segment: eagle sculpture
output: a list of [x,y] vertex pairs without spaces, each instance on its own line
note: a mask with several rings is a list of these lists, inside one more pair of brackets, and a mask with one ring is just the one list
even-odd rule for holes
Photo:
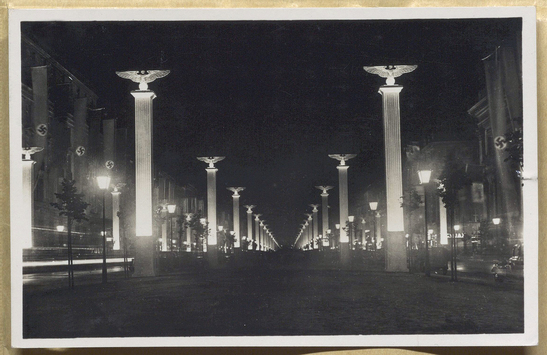
[[389,65],[387,66],[366,66],[362,68],[369,73],[375,74],[381,77],[386,78],[386,85],[395,85],[395,78],[407,73],[414,71],[417,67],[417,65]]
[[340,165],[345,165],[346,160],[352,159],[352,158],[356,157],[356,154],[328,154],[329,157],[340,161]]
[[209,168],[214,168],[214,164],[225,159],[225,157],[197,157],[198,160],[205,162],[209,164]]
[[131,71],[115,72],[119,77],[131,80],[134,82],[139,84],[139,90],[144,91],[148,90],[148,83],[155,81],[155,80],[166,76],[171,72],[168,70],[141,70],[137,71]]

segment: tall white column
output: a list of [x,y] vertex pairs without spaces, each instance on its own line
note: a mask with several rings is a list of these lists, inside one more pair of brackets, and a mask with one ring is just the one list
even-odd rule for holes
[[260,239],[259,246],[260,250],[264,251],[264,222],[262,219],[259,223],[260,228],[259,229],[259,241]]
[[403,194],[402,181],[402,166],[400,128],[399,94],[403,86],[383,86],[379,88],[383,99],[384,134],[386,183],[386,204],[387,222],[386,267],[387,271],[407,271],[406,252],[406,246],[404,232],[404,211],[399,200]]
[[259,216],[260,218],[261,214],[255,214],[255,236],[254,240],[257,244],[257,250],[260,250],[260,230],[259,221],[260,223]]
[[120,200],[120,191],[115,187],[112,193],[112,228],[113,246],[113,250],[120,250],[120,223],[118,214],[119,210]]
[[153,182],[152,140],[153,132],[153,108],[152,101],[156,96],[154,92],[150,91],[132,91],[131,93],[135,99],[135,164],[136,174],[135,178],[136,216],[136,241],[135,239],[136,253],[134,262],[135,270],[134,275],[138,277],[155,276],[157,272],[155,265],[155,241],[153,237],[153,208],[152,204],[153,198],[152,190]]
[[155,241],[153,235],[153,208],[152,204],[153,198],[152,194],[153,172],[152,150],[153,124],[153,108],[152,101],[156,96],[154,92],[149,90],[147,84],[159,78],[165,77],[169,74],[168,70],[137,71],[115,72],[118,76],[139,83],[139,90],[130,92],[135,99],[135,165],[136,173],[135,180],[136,190],[135,194],[136,200],[136,238],[135,243],[134,276],[140,277],[149,276],[155,276],[157,271],[155,267]]
[[313,211],[313,233],[312,237],[314,240],[314,248],[317,249],[319,248],[319,242],[317,238],[320,234],[318,230],[318,209],[319,205],[315,204],[314,204],[309,205],[313,208],[312,213]]
[[168,236],[167,227],[168,219],[163,218],[161,221],[161,239],[162,245],[161,250],[164,251],[168,251]]
[[33,194],[33,170],[34,160],[32,160],[31,155],[44,149],[40,147],[32,147],[30,148],[24,148],[23,153],[25,156],[22,161],[22,206],[20,219],[21,223],[20,227],[22,233],[21,237],[22,243],[22,248],[33,248],[33,234],[32,230],[33,222],[33,201],[34,203]]
[[[187,247],[186,251],[189,252],[191,252],[192,248],[192,242],[193,244],[192,235],[192,229],[189,223],[187,224],[186,233],[186,239]],[[193,213],[188,213],[186,216],[186,221],[189,222],[190,222],[193,216]]]
[[386,185],[387,241],[386,245],[386,271],[398,272],[407,270],[406,243],[404,232],[404,213],[400,201],[403,194],[402,183],[402,169],[400,123],[400,114],[399,95],[403,87],[395,84],[395,78],[416,69],[417,66],[400,65],[396,66],[363,67],[367,72],[387,78],[386,85],[380,87],[379,92],[382,96],[384,132]]
[[239,192],[244,190],[244,187],[228,187],[227,189],[233,192],[232,199],[233,197],[233,220],[234,242],[234,248],[239,252],[240,244],[240,224],[239,203],[240,197]]
[[253,213],[252,208],[256,207],[253,205],[246,205],[243,207],[247,208],[247,240],[250,244],[252,248],[253,232],[253,226],[252,217]]
[[345,228],[349,213],[348,190],[348,171],[349,166],[346,165],[346,161],[357,156],[354,154],[333,154],[328,156],[341,162],[337,167],[339,174],[339,187],[340,229],[340,237],[339,241],[340,249],[340,255],[342,264],[347,265],[350,259],[349,250],[349,239]]
[[321,195],[322,201],[322,233],[323,237],[326,237],[327,230],[329,229],[329,224],[328,203],[328,197],[329,195],[327,191],[328,191],[334,187],[330,186],[316,186],[316,188],[322,191]]

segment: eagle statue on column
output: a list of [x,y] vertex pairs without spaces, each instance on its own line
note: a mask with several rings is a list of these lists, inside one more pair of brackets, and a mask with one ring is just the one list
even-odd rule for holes
[[134,82],[139,84],[139,90],[144,91],[148,90],[148,83],[155,81],[157,79],[162,78],[166,76],[170,73],[170,70],[140,70],[138,71],[129,71],[115,72],[119,77],[131,80]]
[[395,85],[395,78],[407,73],[414,71],[417,67],[417,65],[389,65],[387,66],[364,66],[363,69],[369,73],[377,75],[381,77],[386,78],[386,85]]

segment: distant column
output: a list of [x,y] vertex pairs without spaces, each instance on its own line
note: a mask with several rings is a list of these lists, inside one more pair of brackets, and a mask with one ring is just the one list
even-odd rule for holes
[[224,159],[226,157],[198,157],[197,159],[205,162],[209,164],[206,169],[207,173],[207,217],[209,232],[207,240],[207,256],[210,266],[214,267],[218,266],[218,257],[217,234],[217,214],[216,191],[216,173],[218,170],[214,165],[215,163]]
[[312,238],[314,239],[314,249],[319,249],[319,242],[321,242],[317,239],[320,233],[318,231],[318,209],[319,205],[317,204],[312,204],[310,206],[314,209],[312,210],[313,214],[313,234]]
[[357,156],[354,154],[332,154],[328,156],[341,162],[337,167],[339,174],[339,190],[340,226],[340,237],[339,241],[340,249],[340,256],[342,264],[345,265],[349,264],[350,257],[349,252],[349,239],[345,228],[349,213],[348,190],[348,171],[349,166],[346,165],[346,161]]
[[322,191],[321,195],[322,201],[322,233],[325,238],[326,236],[327,231],[329,228],[329,224],[328,203],[328,197],[329,195],[327,191],[328,191],[334,187],[330,186],[316,186],[316,188]]
[[251,246],[252,248],[253,234],[253,226],[252,217],[253,213],[252,209],[256,206],[254,205],[246,205],[243,207],[247,208],[247,239]]
[[33,183],[33,166],[35,163],[30,156],[33,154],[44,150],[40,147],[31,147],[22,149],[25,156],[22,161],[22,177],[23,181],[22,188],[22,196],[21,200],[23,207],[21,211],[21,215],[19,216],[20,226],[22,233],[21,237],[22,243],[22,248],[33,248],[33,234],[32,230],[33,222]]
[[260,218],[261,214],[255,214],[255,239],[254,239],[257,244],[257,250],[260,250],[260,228],[259,223],[260,221],[259,216]]
[[240,197],[239,192],[245,190],[245,187],[228,187],[227,189],[233,192],[232,199],[233,197],[233,220],[234,242],[234,247],[238,252],[240,248],[240,224],[239,203]]
[[[186,234],[186,239],[187,247],[186,251],[189,252],[191,252],[192,248],[192,242],[193,244],[192,237],[192,229],[189,223],[187,223]],[[189,222],[190,222],[193,217],[193,213],[189,213],[187,214],[186,215],[186,221]]]

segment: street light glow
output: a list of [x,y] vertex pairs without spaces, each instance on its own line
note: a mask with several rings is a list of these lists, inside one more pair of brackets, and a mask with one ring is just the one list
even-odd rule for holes
[[110,177],[108,176],[99,176],[95,179],[97,179],[97,182],[100,189],[103,190],[108,189],[108,188],[110,184]]
[[58,225],[57,227],[56,225],[56,230],[59,232],[63,232],[65,228],[64,225]]
[[369,206],[372,211],[376,211],[378,206],[378,202],[369,202]]
[[351,223],[355,222],[354,221],[354,216],[348,216],[348,221]]
[[167,207],[168,213],[173,214],[175,213],[177,205],[175,204],[168,204]]
[[418,173],[420,181],[420,184],[427,184],[429,183],[432,171],[430,170],[419,170]]
[[499,225],[501,221],[501,218],[493,218],[492,221],[494,225]]

